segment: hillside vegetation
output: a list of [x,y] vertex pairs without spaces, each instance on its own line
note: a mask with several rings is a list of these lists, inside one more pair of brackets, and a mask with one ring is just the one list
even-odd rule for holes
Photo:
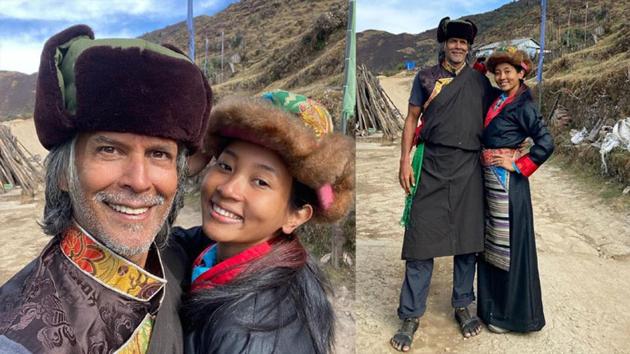
[[0,71],[0,121],[3,121],[30,116],[34,108],[34,103],[36,79],[36,74],[29,75],[17,72]]
[[[594,45],[563,56],[550,63],[544,72],[543,103],[542,112],[549,112],[556,101],[567,110],[571,119],[570,125],[566,127],[552,126],[556,139],[557,151],[567,156],[582,169],[589,169],[596,173],[601,173],[601,158],[598,150],[589,144],[574,146],[570,143],[568,130],[586,128],[590,131],[598,124],[603,127],[598,136],[603,135],[607,127],[611,127],[619,120],[630,116],[630,51],[630,25],[623,23],[613,27],[613,32]],[[618,148],[611,151],[607,158],[608,171],[606,175],[615,179],[623,186],[630,185],[630,153],[622,148]]]
[[[626,1],[600,0],[602,1],[564,0],[564,1],[547,1],[546,48],[552,52],[546,56],[551,59],[591,46],[597,41],[615,31],[618,24],[627,23],[630,7]],[[357,49],[358,61],[365,64],[373,71],[382,72],[401,70],[403,60],[415,60],[420,67],[437,63],[437,55],[436,28],[432,29],[418,34],[393,34],[383,31],[369,30],[357,34]],[[530,37],[538,41],[540,37],[540,0],[521,0],[510,3],[490,12],[462,17],[471,20],[478,26],[478,35],[475,41],[475,46],[513,38]],[[382,54],[385,50],[389,55]]]
[[[214,93],[218,97],[236,93],[249,95],[272,89],[282,88],[313,96],[331,108],[335,112],[339,112],[343,74],[347,5],[345,1],[333,0],[312,1],[304,0],[244,0],[230,6],[214,16],[199,16],[195,18],[195,60],[207,73],[212,83]],[[158,42],[172,43],[187,52],[187,31],[185,21],[147,34],[140,38]],[[221,70],[221,35],[223,31],[223,70]],[[207,61],[205,49],[206,37],[208,41]]]

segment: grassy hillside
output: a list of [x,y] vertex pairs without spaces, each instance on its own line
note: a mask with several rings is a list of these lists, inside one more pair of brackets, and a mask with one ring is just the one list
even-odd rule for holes
[[[630,9],[626,1],[605,0],[588,2],[588,12],[584,0],[566,0],[562,1],[549,1],[547,6],[546,49],[552,50],[548,57],[552,59],[594,45],[596,41],[611,34],[619,23],[627,23]],[[403,58],[417,61],[419,66],[432,65],[436,62],[437,54],[436,28],[415,35],[403,34],[395,35],[381,31],[365,31],[357,34],[357,49],[358,61],[364,63],[373,71],[384,72],[399,68],[403,57],[399,54],[402,49],[409,53]],[[505,5],[493,11],[464,17],[473,21],[479,29],[478,35],[475,41],[475,46],[511,38],[530,37],[538,40],[540,36],[540,2],[536,0],[519,0]],[[397,43],[393,46],[390,42]]]
[[[619,120],[630,116],[630,100],[628,96],[630,89],[630,53],[628,49],[630,45],[630,25],[622,23],[610,29],[612,34],[602,38],[597,44],[560,57],[549,64],[544,73],[543,104],[542,111],[548,114],[556,100],[567,110],[571,118],[571,124],[566,127],[552,126],[556,139],[557,151],[567,156],[582,169],[589,169],[597,174],[601,174],[601,158],[597,149],[588,144],[576,147],[570,144],[568,130],[586,128],[590,131],[598,122],[605,127],[611,127]],[[612,177],[624,186],[630,184],[630,152],[619,148],[612,151],[607,159],[608,171],[607,176]]]
[[[311,1],[267,0],[244,0],[211,17],[201,16],[195,18],[196,61],[199,66],[206,69],[217,98],[231,93],[254,94],[270,89],[283,88],[313,96],[329,105],[333,105],[332,110],[338,112],[343,74],[347,6],[345,1],[333,0]],[[173,43],[187,52],[187,32],[185,23],[181,22],[163,29],[146,34],[142,38],[157,42]],[[223,70],[221,70],[221,32],[223,32],[223,47],[224,51]],[[205,45],[208,38],[208,53],[206,62]],[[231,72],[230,61],[235,71]]]
[[35,87],[37,74],[29,75],[17,72],[0,71],[0,121],[4,121],[8,120],[32,115],[34,107]]

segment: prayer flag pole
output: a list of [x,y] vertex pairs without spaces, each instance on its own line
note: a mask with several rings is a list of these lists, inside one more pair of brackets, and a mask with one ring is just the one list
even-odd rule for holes
[[187,26],[188,30],[189,38],[189,56],[192,61],[195,62],[195,45],[194,32],[193,13],[193,9],[192,0],[188,0]]
[[542,111],[543,82],[543,65],[544,61],[545,39],[545,33],[546,11],[546,0],[541,0],[541,15],[540,38],[540,50],[538,63],[537,74],[537,81],[539,97],[539,107]]

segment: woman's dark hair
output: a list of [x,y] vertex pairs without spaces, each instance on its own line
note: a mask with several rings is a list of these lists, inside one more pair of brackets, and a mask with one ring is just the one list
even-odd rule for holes
[[[183,314],[188,320],[188,331],[203,329],[207,325],[210,329],[220,327],[222,323],[238,323],[238,327],[244,331],[267,332],[279,330],[297,321],[301,321],[311,337],[316,353],[328,353],[332,350],[334,334],[334,314],[325,294],[330,293],[330,286],[323,273],[312,259],[294,234],[276,237],[268,254],[250,263],[238,277],[229,283],[194,292],[184,301]],[[251,304],[256,295],[264,292],[269,297],[256,298],[256,316],[262,320],[255,322],[242,320],[243,316],[239,316],[240,304]],[[193,339],[197,348],[206,348],[210,346],[211,336],[198,336]]]
[[304,205],[309,204],[314,208],[317,208],[318,203],[318,198],[315,191],[309,187],[293,178],[291,193],[289,203],[290,208],[295,211],[303,207]]

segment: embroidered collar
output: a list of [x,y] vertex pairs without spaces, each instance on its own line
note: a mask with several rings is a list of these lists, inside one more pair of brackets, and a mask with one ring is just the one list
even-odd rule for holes
[[449,63],[446,59],[442,63],[442,68],[446,70],[448,72],[456,76],[463,70],[466,65],[466,63],[465,62],[461,64],[459,68],[457,68]]
[[164,272],[159,252],[157,249],[150,250],[147,262],[159,262],[160,275],[155,275],[148,272],[134,263],[116,254],[95,239],[86,231],[76,224],[69,228],[63,235],[60,244],[62,253],[77,267],[83,272],[108,288],[119,293],[140,301],[148,301],[165,286],[166,280],[163,276]]
[[239,275],[246,267],[250,262],[267,254],[271,251],[273,241],[270,240],[251,247],[225,260],[216,264],[217,245],[213,244],[201,253],[193,263],[193,270],[191,290],[207,289],[219,285],[225,284],[231,281]]

